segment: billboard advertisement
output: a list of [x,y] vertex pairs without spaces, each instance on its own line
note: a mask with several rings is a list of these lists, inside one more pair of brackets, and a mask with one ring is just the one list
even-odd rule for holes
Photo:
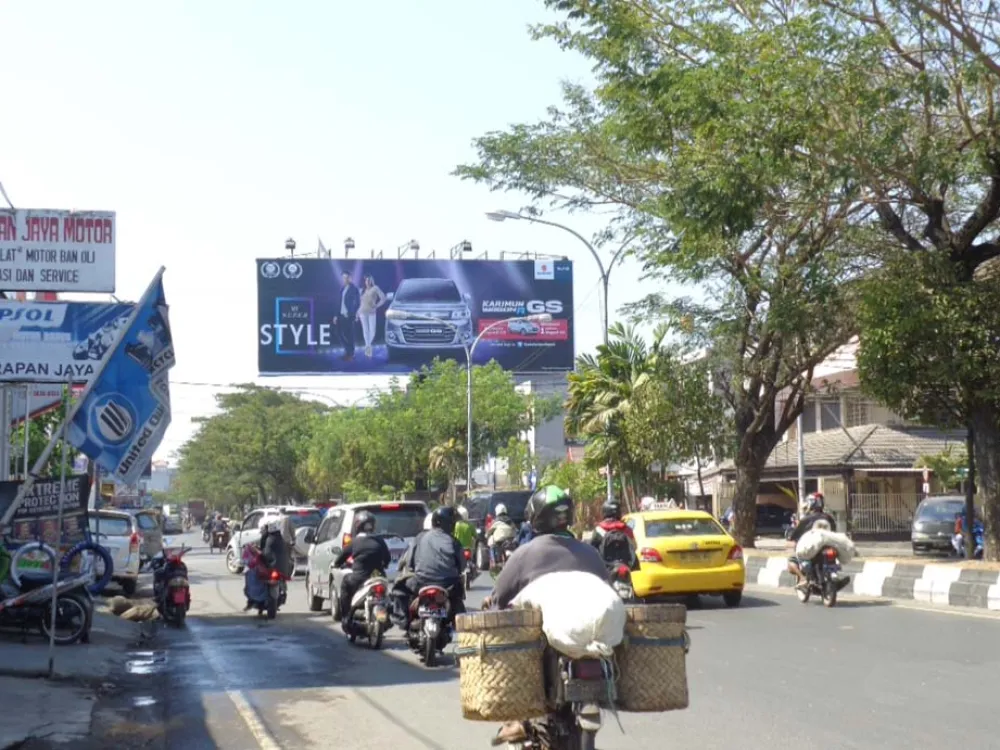
[[0,382],[43,383],[86,383],[95,375],[134,308],[133,304],[67,302],[47,303],[0,300]]
[[[435,357],[465,362],[465,349],[475,343],[473,362],[481,365],[493,360],[512,372],[534,373],[572,370],[574,363],[572,262],[563,260],[496,261],[321,259],[258,259],[258,355],[260,375],[407,373],[430,363]],[[509,320],[543,314],[551,315],[551,321]]]
[[77,212],[47,209],[0,209],[0,289],[36,291],[115,292],[115,261],[116,221],[114,212]]

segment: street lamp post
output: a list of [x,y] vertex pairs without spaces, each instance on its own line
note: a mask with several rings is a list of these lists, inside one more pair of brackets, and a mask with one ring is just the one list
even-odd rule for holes
[[[600,274],[603,295],[602,312],[603,343],[607,346],[609,342],[609,286],[610,274],[616,262],[623,256],[623,252],[636,236],[629,236],[613,255],[609,264],[605,267],[600,255],[591,243],[579,233],[568,226],[555,222],[504,210],[486,213],[490,220],[501,222],[508,219],[517,220],[525,220],[530,222],[559,228],[571,234],[583,243],[587,248],[597,264]],[[612,468],[609,460],[606,466],[606,496],[608,501],[613,501],[613,485]]]
[[[473,391],[472,387],[473,369],[473,355],[476,348],[487,332],[501,325],[517,321],[544,322],[550,322],[552,318],[551,314],[545,313],[525,316],[517,316],[494,321],[483,329],[470,343],[463,345],[467,360],[467,463],[466,469],[467,493],[471,492],[473,467],[472,460],[473,439],[472,435],[473,421]],[[390,319],[420,319],[436,322],[451,328],[457,332],[458,328],[453,322],[432,316],[417,313],[389,310],[386,315]]]

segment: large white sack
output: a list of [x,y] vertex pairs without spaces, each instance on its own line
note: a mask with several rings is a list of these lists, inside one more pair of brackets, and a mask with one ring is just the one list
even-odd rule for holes
[[838,552],[840,562],[845,564],[851,561],[856,555],[856,549],[852,540],[844,534],[822,529],[809,529],[801,538],[796,545],[796,556],[804,560],[812,560],[825,546],[834,547]]
[[543,631],[552,647],[571,658],[596,657],[611,657],[614,647],[622,643],[626,621],[626,607],[617,592],[604,580],[592,574],[580,572],[557,572],[544,575],[527,586],[511,603],[516,607],[528,607],[540,609],[543,617]]

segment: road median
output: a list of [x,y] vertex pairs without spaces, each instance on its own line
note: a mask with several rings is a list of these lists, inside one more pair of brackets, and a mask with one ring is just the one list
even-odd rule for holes
[[[1000,567],[995,563],[984,563],[976,561],[944,561],[926,564],[914,562],[912,558],[905,560],[858,558],[844,566],[844,571],[851,575],[851,581],[844,592],[867,596],[1000,611]],[[746,552],[746,584],[770,588],[793,588],[796,578],[787,571],[787,554],[760,550]]]

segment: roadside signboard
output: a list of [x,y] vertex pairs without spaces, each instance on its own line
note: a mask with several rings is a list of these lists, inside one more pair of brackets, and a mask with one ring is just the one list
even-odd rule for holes
[[47,209],[0,209],[0,289],[31,291],[115,292],[116,217],[114,212],[77,212]]
[[44,303],[0,300],[0,382],[67,383],[71,379],[77,383],[86,383],[93,377],[108,354],[134,306],[130,304],[68,302]]
[[[431,363],[435,357],[465,362],[465,349],[482,333],[473,358],[475,365],[495,360],[506,369],[523,373],[570,371],[574,366],[572,262],[566,260],[508,261],[302,259],[258,259],[258,362],[261,375],[391,374],[406,373]],[[504,320],[542,314],[550,315],[552,321]]]

